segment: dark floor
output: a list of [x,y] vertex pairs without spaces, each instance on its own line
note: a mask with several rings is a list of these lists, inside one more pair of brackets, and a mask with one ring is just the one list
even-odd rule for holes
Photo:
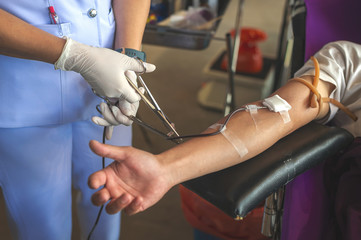
[[[143,77],[154,96],[163,110],[176,125],[177,130],[182,134],[198,133],[206,128],[223,116],[221,112],[207,109],[201,106],[197,98],[203,83],[212,80],[213,76],[204,73],[204,68],[225,46],[225,42],[213,40],[207,49],[200,51],[168,48],[150,45],[144,45],[144,50],[147,54],[149,62],[154,63],[157,67],[156,71]],[[130,240],[141,240],[145,239],[152,240],[189,240],[193,239],[191,227],[183,217],[177,187],[173,187],[164,197],[161,201],[151,208],[134,216],[122,216],[122,230],[121,239]],[[268,35],[268,40],[260,44],[265,55],[272,57],[276,55],[279,30],[283,9],[284,0],[253,0],[245,2],[242,21],[244,25],[258,27],[265,31]],[[134,125],[134,146],[141,149],[157,153],[165,150],[174,145],[151,133],[144,135],[139,126]],[[225,16],[217,32],[217,36],[221,37],[234,26],[235,12],[238,1],[232,0]],[[0,197],[0,239],[10,240],[5,218],[5,207],[2,197]],[[139,112],[142,119],[157,126],[156,121],[148,109],[141,105]]]

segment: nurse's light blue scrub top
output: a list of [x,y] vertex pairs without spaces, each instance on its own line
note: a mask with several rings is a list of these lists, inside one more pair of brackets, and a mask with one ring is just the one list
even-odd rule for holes
[[[94,106],[101,100],[93,94],[90,87],[78,73],[68,71],[55,70],[52,64],[9,57],[0,55],[0,128],[7,128],[36,126],[67,123],[75,121],[88,119],[97,113]],[[91,46],[112,48],[114,39],[115,23],[110,0],[76,0],[72,1],[56,0],[5,0],[0,2],[0,8],[43,30],[59,37],[67,36],[75,40]],[[48,7],[53,6],[59,18],[59,24],[51,24]],[[97,14],[92,16],[88,14],[91,9],[96,9]]]

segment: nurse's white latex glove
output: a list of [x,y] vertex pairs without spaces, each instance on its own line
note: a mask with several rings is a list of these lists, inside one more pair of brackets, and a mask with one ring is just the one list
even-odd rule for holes
[[[80,73],[97,94],[111,98],[120,98],[132,103],[139,101],[140,97],[128,83],[124,75],[125,71],[130,70],[137,72],[143,72],[143,66],[135,59],[110,49],[94,47],[80,43],[67,37],[67,40],[60,57],[54,65],[56,69],[60,69],[68,71],[74,71]],[[156,67],[152,64],[144,63],[147,73],[154,71]]]
[[[130,103],[124,99],[119,99],[117,106],[112,106],[111,108],[104,102],[100,103],[100,111],[103,117],[93,116],[92,121],[96,124],[100,126],[106,127],[105,132],[106,140],[110,140],[112,136],[114,126],[122,124],[128,126],[132,125],[132,121],[126,116],[136,116],[137,111],[139,106],[139,101],[133,102],[135,103]],[[133,71],[126,71],[125,75],[126,74],[128,78],[135,82],[136,76]],[[144,88],[140,87],[139,90],[144,94]],[[117,99],[113,99],[115,103]]]

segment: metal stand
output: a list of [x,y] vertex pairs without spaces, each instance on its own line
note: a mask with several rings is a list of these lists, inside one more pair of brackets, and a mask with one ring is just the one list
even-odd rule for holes
[[229,113],[235,109],[234,87],[235,83],[234,82],[234,78],[236,71],[237,62],[240,42],[240,37],[241,19],[242,11],[244,3],[244,0],[239,0],[238,8],[235,25],[235,35],[234,40],[232,45],[232,38],[230,33],[226,33],[226,40],[228,59],[228,67],[229,81],[228,88],[226,96],[225,104],[224,115],[228,115]]
[[279,240],[281,236],[281,227],[282,221],[283,207],[284,193],[285,187],[281,187],[277,192],[273,193],[268,197],[267,197],[265,202],[264,209],[263,219],[261,233],[266,236],[271,238],[274,240]]

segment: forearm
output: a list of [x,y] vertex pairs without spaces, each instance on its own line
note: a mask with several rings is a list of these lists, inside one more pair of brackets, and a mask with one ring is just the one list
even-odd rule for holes
[[33,26],[12,15],[1,9],[0,10],[0,54],[15,57],[36,60],[51,63],[53,64],[59,57],[65,44],[65,40],[52,35]]
[[[171,183],[175,184],[216,171],[226,168],[247,160],[259,154],[271,146],[280,139],[295,130],[316,118],[318,114],[318,108],[310,108],[310,92],[308,88],[296,82],[291,82],[276,92],[280,96],[288,102],[293,108],[289,111],[291,122],[284,123],[279,113],[270,112],[267,108],[259,110],[254,121],[249,112],[242,111],[234,115],[227,125],[227,131],[231,132],[236,139],[244,144],[247,154],[241,157],[229,141],[221,134],[209,137],[195,138],[163,153],[158,156],[160,160],[167,170]],[[319,117],[324,116],[328,111],[327,103]],[[321,86],[321,89],[325,89],[323,96],[327,95],[330,90]],[[261,102],[254,103],[260,106]]]
[[113,0],[113,7],[115,15],[116,23],[115,48],[125,47],[128,48],[132,48],[137,50],[141,50],[141,44],[146,23],[149,12],[150,6],[150,0]]

